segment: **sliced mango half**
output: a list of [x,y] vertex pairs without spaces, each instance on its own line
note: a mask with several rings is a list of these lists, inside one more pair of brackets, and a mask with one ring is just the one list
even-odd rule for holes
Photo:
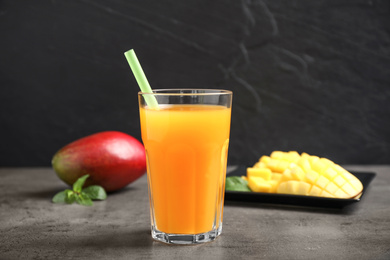
[[251,190],[255,192],[262,192],[286,194],[302,195],[349,199],[350,198],[359,198],[363,190],[363,186],[359,179],[339,165],[326,158],[322,158],[305,153],[299,154],[295,151],[286,152],[280,151],[274,151],[268,156],[262,156],[254,166],[247,168],[247,175],[248,185]]

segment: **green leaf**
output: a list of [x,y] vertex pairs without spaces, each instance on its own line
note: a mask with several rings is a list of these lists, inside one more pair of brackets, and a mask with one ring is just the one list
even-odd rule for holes
[[65,203],[72,204],[75,200],[74,194],[75,195],[76,195],[72,190],[68,189],[65,190],[60,192],[59,192],[53,197],[52,201],[55,203]]
[[81,205],[88,206],[92,206],[93,204],[93,203],[90,197],[86,194],[82,192],[80,194],[76,196],[76,202]]
[[250,192],[251,190],[249,189],[247,181],[238,176],[232,176],[226,178],[225,190],[232,191],[245,191]]
[[73,190],[78,193],[80,193],[82,191],[82,187],[84,184],[86,180],[89,176],[89,174],[88,174],[86,175],[85,175],[79,178],[73,185]]
[[66,196],[67,196],[65,192],[66,191],[60,191],[62,192],[58,192],[52,199],[52,202],[57,203],[65,203],[66,201]]
[[64,191],[66,196],[65,198],[65,202],[68,204],[71,204],[75,202],[77,194],[74,191],[67,189]]
[[88,195],[90,199],[95,200],[104,200],[108,197],[107,196],[106,192],[103,187],[97,185],[93,185],[83,189],[82,192]]
[[85,182],[89,176],[88,174],[79,178],[73,185],[73,190],[67,189],[63,191],[57,193],[51,200],[55,203],[64,203],[71,204],[75,202],[81,205],[88,206],[93,206],[93,199],[100,200],[106,200],[107,196],[106,192],[103,187],[97,185],[93,185],[83,189],[82,188]]

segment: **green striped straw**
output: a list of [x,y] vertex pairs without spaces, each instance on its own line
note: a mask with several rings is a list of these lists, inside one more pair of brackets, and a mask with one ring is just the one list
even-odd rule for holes
[[[140,88],[143,93],[153,93],[148,81],[145,75],[136,55],[133,49],[130,50],[124,53],[125,56],[135,77],[138,84]],[[158,103],[154,95],[145,95],[144,97],[146,102],[149,107],[153,109],[157,109],[159,108]]]

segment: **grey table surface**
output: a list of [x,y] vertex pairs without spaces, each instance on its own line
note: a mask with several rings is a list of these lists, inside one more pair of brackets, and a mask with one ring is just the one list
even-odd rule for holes
[[361,201],[340,210],[315,208],[289,207],[256,203],[225,202],[223,233],[215,242],[192,246],[174,246],[152,241],[150,234],[150,224],[146,175],[121,191],[110,194],[105,201],[97,202],[91,207],[80,206],[76,204],[68,205],[53,204],[50,199],[57,192],[67,188],[57,177],[51,168],[0,168],[0,259],[242,259],[390,259],[390,166],[345,166],[350,170],[375,172],[376,176],[368,188]]

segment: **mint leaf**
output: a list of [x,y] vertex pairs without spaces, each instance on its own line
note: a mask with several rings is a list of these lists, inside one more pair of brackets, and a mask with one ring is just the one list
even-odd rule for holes
[[103,187],[97,185],[93,185],[83,189],[82,187],[89,176],[88,174],[79,178],[73,185],[73,190],[67,189],[63,191],[59,192],[53,197],[52,201],[55,203],[64,203],[71,204],[75,202],[81,205],[88,206],[92,206],[93,204],[92,200],[103,200],[107,198],[107,194]]
[[86,180],[89,176],[89,174],[88,174],[86,175],[85,175],[79,178],[73,185],[73,190],[78,193],[80,193],[82,191],[82,187],[84,184]]
[[97,185],[93,185],[83,189],[82,192],[88,195],[90,199],[95,200],[104,200],[108,197],[107,196],[106,192],[103,187]]
[[251,190],[249,189],[247,181],[238,176],[236,176],[226,177],[225,190],[232,191],[245,191],[250,192]]
[[88,206],[92,206],[93,204],[93,203],[90,197],[86,194],[82,192],[76,197],[76,202],[81,205]]
[[70,204],[74,202],[75,200],[75,196],[73,195],[77,195],[72,191],[73,190],[67,189],[66,190],[59,192],[53,197],[52,202],[57,203],[66,203]]
[[64,191],[66,195],[65,201],[67,204],[71,204],[75,202],[77,194],[74,191],[67,189]]
[[66,191],[60,191],[62,192],[58,192],[52,199],[52,202],[57,203],[65,203],[66,197],[67,196],[65,192]]

